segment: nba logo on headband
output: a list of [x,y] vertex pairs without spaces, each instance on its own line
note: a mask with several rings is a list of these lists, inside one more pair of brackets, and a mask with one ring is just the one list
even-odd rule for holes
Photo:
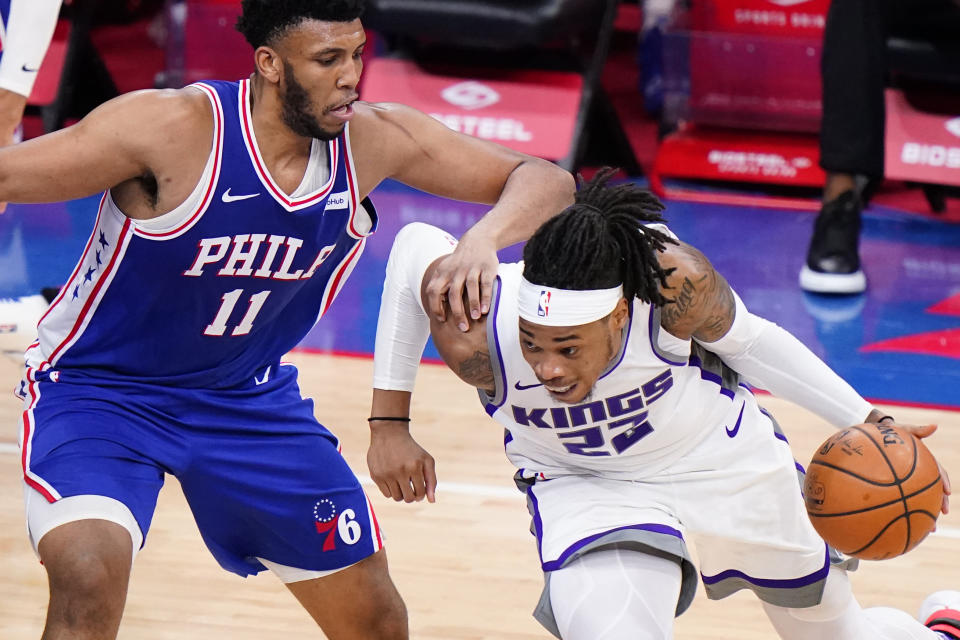
[[539,317],[548,317],[549,313],[549,305],[551,296],[551,292],[546,290],[542,290],[540,294],[538,308],[537,313]]
[[596,290],[569,290],[554,288],[546,289],[547,284],[533,284],[521,276],[517,296],[518,316],[525,321],[544,326],[580,326],[600,319],[611,313],[623,297],[622,286]]

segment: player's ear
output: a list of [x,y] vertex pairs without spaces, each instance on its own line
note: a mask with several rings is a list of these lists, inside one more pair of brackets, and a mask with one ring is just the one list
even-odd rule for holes
[[615,308],[611,314],[611,321],[615,330],[621,330],[626,326],[629,315],[629,307],[625,298],[621,297]]
[[279,84],[282,73],[282,68],[283,64],[281,58],[275,50],[267,46],[260,46],[255,52],[255,63],[257,72],[269,82],[275,84]]

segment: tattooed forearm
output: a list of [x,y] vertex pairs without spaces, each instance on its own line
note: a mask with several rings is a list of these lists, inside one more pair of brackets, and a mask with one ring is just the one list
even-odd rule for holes
[[480,389],[491,391],[495,388],[493,370],[489,354],[479,351],[475,351],[473,355],[462,360],[459,364],[457,373],[460,378],[466,382]]

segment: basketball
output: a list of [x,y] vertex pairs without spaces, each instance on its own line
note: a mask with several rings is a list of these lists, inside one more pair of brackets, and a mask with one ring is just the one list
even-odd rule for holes
[[843,553],[863,559],[878,560],[899,556],[914,548],[932,531],[940,512],[942,493],[941,478],[936,460],[921,440],[900,427],[880,424],[861,424],[840,431],[830,437],[817,449],[807,470],[804,486],[804,496],[807,512],[814,527],[827,543]]

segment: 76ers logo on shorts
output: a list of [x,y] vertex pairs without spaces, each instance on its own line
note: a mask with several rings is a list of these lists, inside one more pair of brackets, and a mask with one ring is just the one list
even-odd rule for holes
[[356,544],[362,536],[362,529],[356,518],[354,510],[349,508],[338,514],[337,506],[330,500],[325,497],[314,504],[313,514],[318,535],[326,534],[322,547],[323,552],[334,550],[336,546],[337,536],[348,545]]
[[551,292],[547,290],[542,290],[540,294],[537,313],[539,317],[548,317],[549,313],[549,307],[551,296]]

